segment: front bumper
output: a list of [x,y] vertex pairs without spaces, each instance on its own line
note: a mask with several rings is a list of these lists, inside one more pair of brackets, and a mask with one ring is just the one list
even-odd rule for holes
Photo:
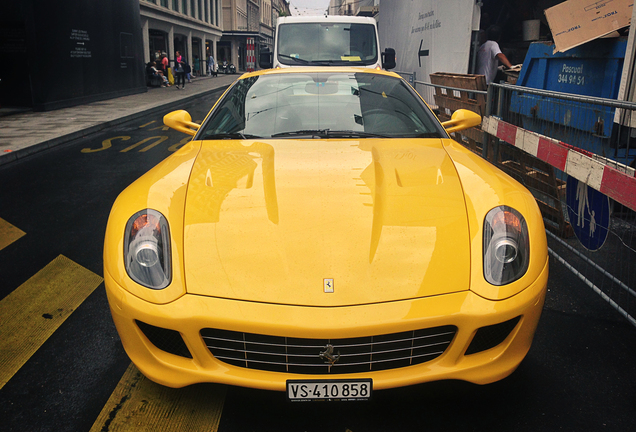
[[[285,391],[287,379],[343,379],[372,378],[375,390],[404,386],[444,379],[454,379],[485,384],[505,378],[516,369],[529,350],[543,306],[547,286],[548,266],[547,261],[540,276],[522,292],[505,300],[497,301],[487,300],[469,291],[405,301],[344,307],[300,307],[185,295],[173,302],[163,305],[151,304],[127,292],[106,272],[105,283],[112,315],[126,352],[142,373],[155,382],[172,387],[181,387],[195,383],[210,382],[272,390]],[[338,339],[388,334],[448,325],[457,326],[457,333],[443,354],[433,360],[417,365],[373,372],[332,375],[312,375],[265,371],[234,366],[216,359],[207,347],[200,333],[201,329],[208,328],[295,338]],[[135,321],[178,332],[192,357],[172,354],[160,349],[148,339]],[[467,355],[466,351],[479,329],[511,320],[520,316],[519,321],[502,342],[491,348]]]

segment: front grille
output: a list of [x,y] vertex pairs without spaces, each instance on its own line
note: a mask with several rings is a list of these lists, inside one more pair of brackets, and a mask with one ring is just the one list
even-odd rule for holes
[[[386,370],[420,364],[435,359],[445,351],[451,342],[457,330],[456,326],[442,326],[434,328],[374,336],[339,339],[309,339],[262,335],[215,329],[202,329],[201,334],[209,350],[215,358],[231,365],[253,369],[301,374],[342,374]],[[331,364],[319,355],[328,351],[328,345],[333,346],[332,357],[340,356],[336,362]]]

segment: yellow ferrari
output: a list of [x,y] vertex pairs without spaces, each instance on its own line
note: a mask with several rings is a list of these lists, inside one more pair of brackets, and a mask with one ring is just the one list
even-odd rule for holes
[[142,373],[155,382],[171,387],[210,382],[287,392],[289,400],[368,400],[373,391],[442,379],[455,379],[484,384],[505,378],[515,370],[530,348],[544,302],[548,273],[547,247],[543,221],[535,199],[523,186],[449,137],[449,133],[480,124],[479,115],[459,109],[448,122],[440,123],[419,95],[395,73],[357,68],[296,68],[243,74],[222,96],[199,126],[184,110],[165,115],[165,125],[194,136],[191,141],[124,190],[114,204],[108,222],[104,249],[105,283],[112,315],[126,352]]

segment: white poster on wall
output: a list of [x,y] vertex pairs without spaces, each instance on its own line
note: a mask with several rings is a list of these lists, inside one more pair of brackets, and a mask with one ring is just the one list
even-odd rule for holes
[[416,72],[417,81],[430,82],[428,74],[436,72],[468,73],[471,45],[471,36],[473,28],[477,31],[479,24],[479,8],[473,0],[382,0],[379,21],[380,44],[382,48],[390,47],[396,50],[397,64],[396,71],[409,73]]

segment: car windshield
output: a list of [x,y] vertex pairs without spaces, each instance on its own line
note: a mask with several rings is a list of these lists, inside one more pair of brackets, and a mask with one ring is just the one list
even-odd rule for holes
[[278,62],[287,65],[371,65],[378,61],[378,55],[375,26],[370,24],[334,23],[294,23],[294,24],[281,24],[278,29]]
[[247,77],[239,80],[226,94],[200,129],[196,139],[303,138],[355,138],[378,137],[402,138],[415,137],[446,137],[445,132],[428,108],[414,91],[401,79],[380,74],[359,72],[355,73],[331,72],[305,73],[296,72]]

